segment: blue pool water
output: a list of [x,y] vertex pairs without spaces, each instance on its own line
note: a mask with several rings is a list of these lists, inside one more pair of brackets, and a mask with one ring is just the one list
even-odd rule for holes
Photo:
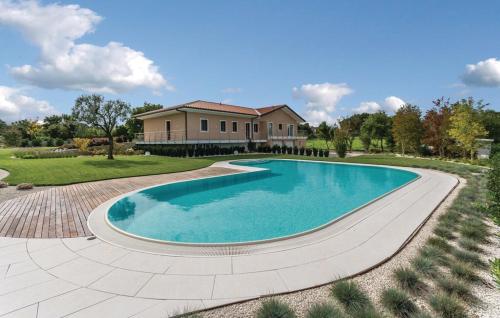
[[325,224],[360,206],[409,182],[417,177],[415,173],[391,168],[281,160],[233,163],[235,164],[265,168],[269,170],[183,182],[154,187],[132,194],[116,202],[108,211],[108,219],[115,227],[132,234],[152,239],[188,243],[230,243],[263,240],[287,236],[310,230]]

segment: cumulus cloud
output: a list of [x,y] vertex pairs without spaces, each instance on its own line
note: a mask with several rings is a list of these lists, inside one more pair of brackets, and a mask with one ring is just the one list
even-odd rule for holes
[[27,117],[33,118],[44,117],[47,115],[59,113],[56,109],[46,101],[42,100],[37,100],[31,97],[24,95],[20,89],[4,86],[0,86],[0,118],[7,121],[13,121],[26,118]]
[[378,103],[379,102],[373,101],[361,102],[359,106],[353,109],[354,113],[375,113],[380,111],[384,111],[389,113],[397,111],[400,107],[406,103],[405,101],[398,97],[394,96],[390,96],[385,98],[382,104]]
[[496,87],[500,87],[500,60],[494,58],[490,58],[483,61],[480,61],[476,64],[470,64],[466,65],[465,72],[462,77],[462,81],[467,85],[473,86]]
[[305,84],[299,87],[293,87],[293,95],[295,98],[304,100],[306,103],[305,117],[307,121],[314,125],[316,125],[323,121],[331,123],[336,122],[333,114],[339,101],[345,96],[354,92],[346,83],[333,84],[335,83],[324,83],[320,84]]
[[153,61],[144,56],[143,52],[137,51],[117,42],[110,42],[104,46],[99,46],[83,43],[77,45],[76,40],[89,33],[94,32],[96,25],[103,19],[93,11],[76,5],[51,4],[45,5],[40,4],[36,1],[20,1],[0,0],[0,24],[8,25],[21,31],[25,37],[40,49],[39,63],[35,65],[24,65],[10,68],[12,75],[18,79],[39,87],[90,91],[91,92],[114,93],[124,92],[139,87],[145,87],[158,91],[164,89],[173,89],[159,71]]

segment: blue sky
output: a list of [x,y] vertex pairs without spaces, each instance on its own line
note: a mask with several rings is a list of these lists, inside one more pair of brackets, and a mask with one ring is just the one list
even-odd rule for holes
[[101,92],[108,98],[121,98],[135,106],[147,101],[167,106],[199,99],[256,107],[274,104],[287,103],[312,122],[335,119],[353,112],[383,110],[391,112],[403,102],[415,103],[425,109],[430,108],[432,99],[443,96],[453,99],[471,96],[490,102],[493,109],[500,110],[500,1],[185,1],[103,1],[23,2],[0,0],[0,62],[0,117],[10,120],[26,117],[41,117],[50,112],[69,112],[76,97],[89,92]]

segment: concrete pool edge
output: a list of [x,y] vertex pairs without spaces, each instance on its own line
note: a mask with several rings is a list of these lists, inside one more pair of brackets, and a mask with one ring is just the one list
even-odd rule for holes
[[[214,176],[205,177],[174,181],[146,187],[134,190],[111,199],[94,209],[88,221],[88,226],[91,231],[96,234],[92,229],[92,225],[99,226],[89,220],[96,211],[96,217],[104,213],[104,221],[110,228],[119,233],[134,239],[142,240],[147,242],[188,247],[228,247],[249,246],[259,244],[264,244],[282,241],[310,234],[323,229],[335,223],[369,205],[414,182],[421,178],[420,173],[407,168],[367,164],[334,162],[309,160],[291,159],[279,159],[271,158],[267,159],[241,159],[216,162],[210,166],[229,169],[237,172]],[[109,210],[113,204],[130,195],[146,190],[168,185],[199,180],[206,180],[269,170],[265,168],[244,165],[245,162],[254,163],[260,161],[294,161],[308,163],[313,163],[370,167],[385,169],[399,170],[412,173],[416,175],[413,179],[374,198],[369,201],[362,204],[325,223],[310,229],[288,235],[259,240],[253,240],[238,242],[224,242],[220,243],[216,242],[205,243],[201,242],[181,242],[156,239],[131,233],[118,227],[111,222],[108,217]],[[240,165],[235,165],[232,163],[244,163]],[[101,226],[100,229],[104,230]]]

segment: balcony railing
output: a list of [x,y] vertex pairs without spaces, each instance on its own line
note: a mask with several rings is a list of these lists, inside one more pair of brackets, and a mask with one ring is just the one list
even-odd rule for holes
[[[175,130],[171,131],[161,131],[141,133],[135,134],[135,142],[138,143],[163,144],[219,144],[245,143],[250,142],[250,138],[245,137],[245,134],[241,132],[236,133],[230,132],[221,133],[217,132],[216,136],[212,135],[208,132],[189,132],[187,140],[186,137],[186,132],[183,130]],[[300,140],[307,139],[306,135],[299,130],[298,135],[290,136],[282,134],[270,136],[266,138],[262,138],[259,134],[254,135],[252,141],[257,142],[265,142],[269,140]]]

